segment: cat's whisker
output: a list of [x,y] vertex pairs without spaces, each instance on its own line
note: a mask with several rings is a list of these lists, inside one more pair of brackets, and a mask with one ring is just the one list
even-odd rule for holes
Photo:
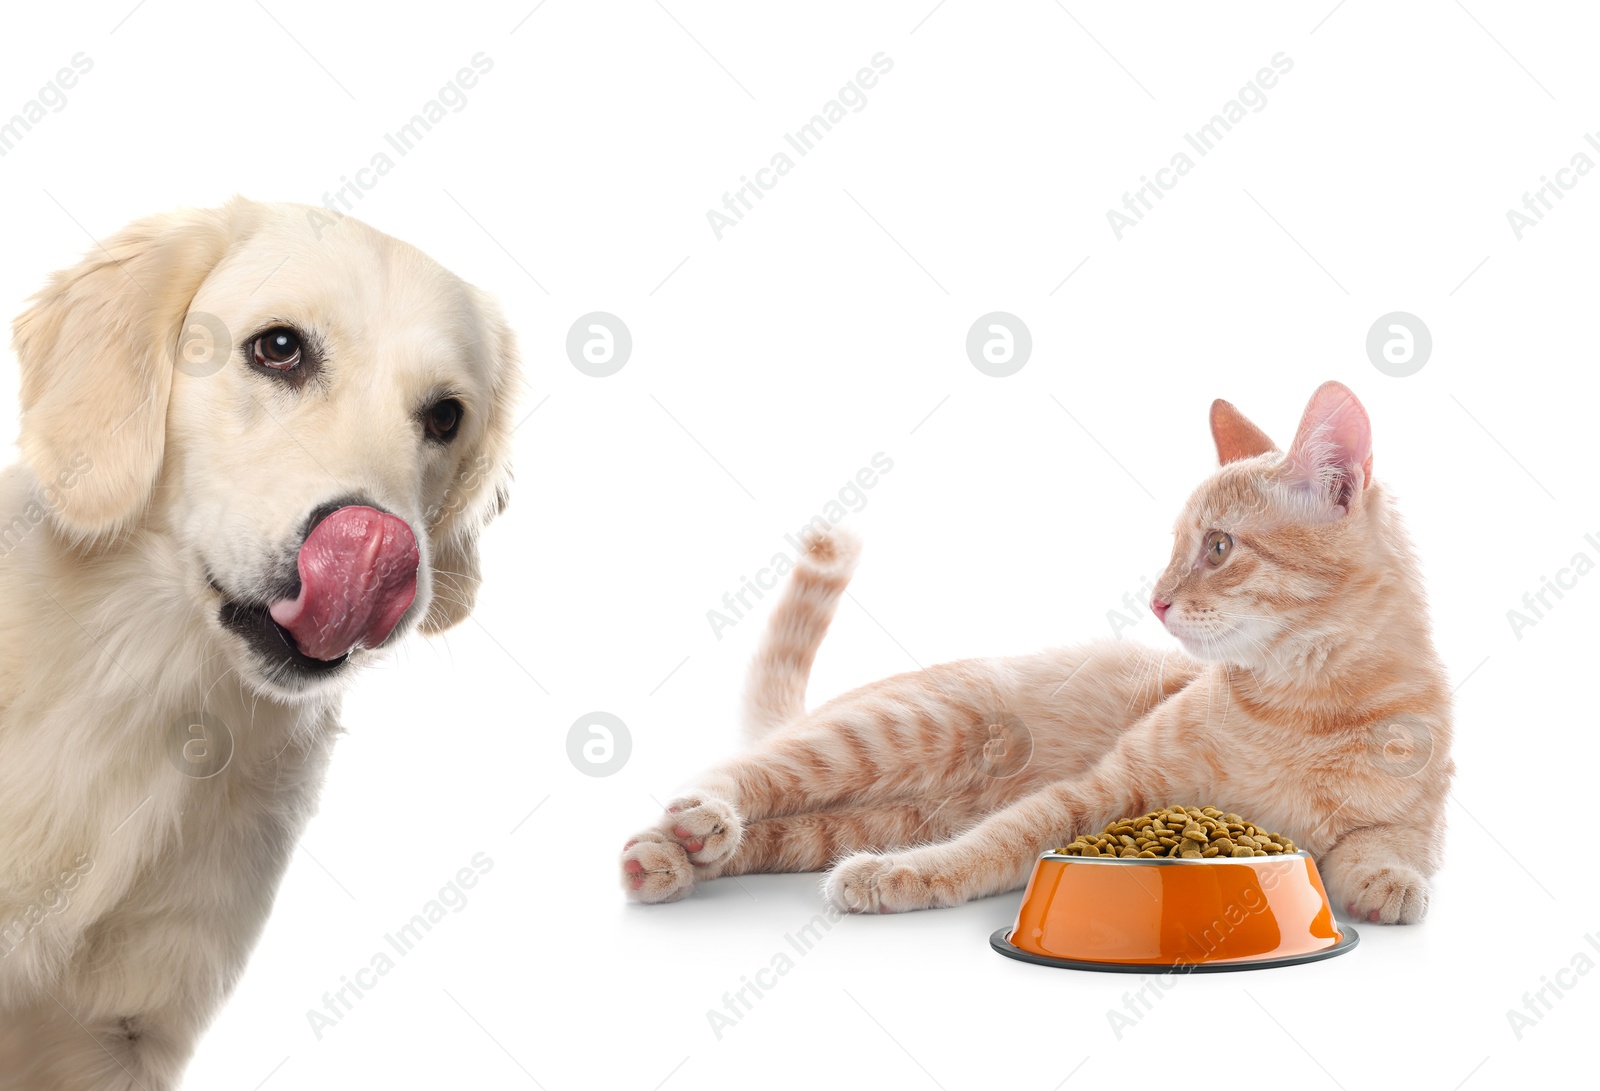
[[[1163,650],[1161,659],[1155,663],[1145,660],[1140,663],[1135,685],[1132,690],[1126,707],[1129,714],[1136,718],[1160,699],[1165,659],[1168,651]],[[1144,696],[1148,678],[1151,691],[1150,699],[1145,701]]]

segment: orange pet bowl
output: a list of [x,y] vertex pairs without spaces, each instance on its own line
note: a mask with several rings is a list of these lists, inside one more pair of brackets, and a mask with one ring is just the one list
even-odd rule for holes
[[1078,969],[1130,972],[1210,972],[1297,964],[1332,957],[1354,948],[1358,938],[1353,928],[1337,926],[1314,861],[1304,852],[1251,858],[1153,859],[1072,856],[1050,852],[1038,860],[1014,925],[995,932],[990,941],[996,951],[1021,961]]

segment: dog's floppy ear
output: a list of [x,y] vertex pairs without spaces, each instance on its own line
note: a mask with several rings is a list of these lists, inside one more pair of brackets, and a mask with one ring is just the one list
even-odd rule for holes
[[425,634],[438,634],[462,622],[473,608],[480,579],[478,537],[482,528],[505,508],[509,497],[512,408],[519,381],[518,355],[515,338],[494,300],[473,288],[469,290],[479,327],[485,366],[489,369],[493,386],[487,421],[477,443],[464,450],[445,500],[428,521],[432,547],[433,597],[420,626]]
[[64,532],[81,541],[116,533],[140,518],[161,468],[167,404],[181,326],[197,289],[228,248],[227,214],[238,205],[219,211],[186,211],[138,220],[90,252],[79,265],[54,275],[13,325],[14,347],[20,364],[22,419],[19,445],[26,463],[42,486],[60,485],[51,506],[53,519]]

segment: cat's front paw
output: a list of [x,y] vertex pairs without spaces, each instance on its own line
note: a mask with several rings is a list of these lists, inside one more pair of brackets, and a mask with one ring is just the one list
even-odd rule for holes
[[929,887],[911,864],[900,857],[864,852],[849,856],[834,866],[824,879],[824,897],[839,909],[854,913],[893,913],[934,907],[937,903],[931,900]]
[[1421,873],[1404,864],[1392,863],[1358,870],[1330,883],[1330,896],[1353,920],[1387,924],[1410,924],[1419,922],[1426,914],[1430,898],[1430,883]]
[[678,797],[667,804],[665,816],[657,826],[663,832],[669,834],[681,844],[690,862],[698,868],[707,868],[724,863],[737,852],[743,831],[742,821],[736,809],[731,803],[710,794],[701,792]]

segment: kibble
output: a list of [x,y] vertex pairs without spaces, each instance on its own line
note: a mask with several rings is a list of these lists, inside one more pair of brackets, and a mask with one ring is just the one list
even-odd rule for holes
[[1237,815],[1209,807],[1169,807],[1135,818],[1121,819],[1108,825],[1101,833],[1081,836],[1057,851],[1061,854],[1141,859],[1172,858],[1188,859],[1239,858],[1279,855],[1297,851],[1292,840],[1261,829]]

